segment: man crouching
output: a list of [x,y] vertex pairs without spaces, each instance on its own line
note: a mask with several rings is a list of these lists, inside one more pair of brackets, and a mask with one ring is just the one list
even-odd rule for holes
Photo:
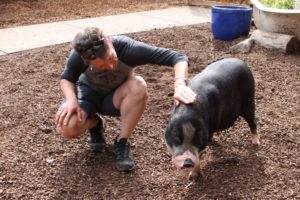
[[185,54],[167,49],[153,46],[137,41],[125,36],[106,36],[99,28],[93,27],[88,27],[83,32],[77,34],[72,43],[73,49],[70,54],[63,72],[62,72],[60,84],[65,98],[58,110],[56,116],[57,131],[63,135],[66,139],[76,138],[88,129],[91,137],[90,143],[91,149],[95,152],[102,152],[106,143],[104,135],[105,126],[105,122],[101,115],[120,117],[121,121],[121,132],[116,137],[114,141],[114,147],[116,158],[116,169],[123,172],[130,172],[134,167],[134,161],[131,153],[129,140],[133,131],[141,117],[145,109],[147,98],[147,86],[145,80],[140,76],[133,75],[133,69],[137,66],[147,64],[171,66],[174,67],[175,79],[176,85],[174,95],[176,102],[191,103],[195,98],[195,94],[191,89],[186,86],[188,63],[188,59]]

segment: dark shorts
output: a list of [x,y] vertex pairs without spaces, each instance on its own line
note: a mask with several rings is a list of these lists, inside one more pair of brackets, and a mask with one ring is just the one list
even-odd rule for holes
[[104,94],[99,92],[92,89],[87,85],[83,83],[79,83],[77,88],[78,90],[78,101],[80,105],[80,106],[88,115],[89,116],[93,116],[97,113],[104,115],[111,116],[116,116],[116,117],[120,116],[120,111],[114,107],[113,102],[113,96],[115,91],[110,92],[112,93]]

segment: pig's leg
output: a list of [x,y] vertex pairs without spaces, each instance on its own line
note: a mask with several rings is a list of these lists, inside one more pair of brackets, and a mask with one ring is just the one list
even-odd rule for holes
[[248,124],[250,128],[252,136],[252,143],[256,145],[260,145],[260,137],[258,133],[257,132],[257,126],[255,116],[255,109],[254,104],[253,102],[252,106],[248,107],[248,108],[244,114],[242,115]]
[[188,180],[192,181],[195,180],[199,179],[201,174],[200,167],[200,161],[203,160],[205,155],[206,149],[203,150],[199,153],[198,158],[199,160],[198,161],[191,172],[190,172],[188,176]]
[[252,137],[252,143],[256,145],[260,145],[260,135],[255,131],[257,130],[253,131],[251,129]]
[[200,163],[197,163],[197,166],[196,164],[191,172],[190,172],[188,176],[188,180],[193,181],[193,180],[197,180],[200,174]]
[[252,136],[252,144],[259,145],[260,145],[260,136],[257,132],[257,129],[255,117],[251,117],[251,118],[246,117],[245,119],[247,122],[250,128]]

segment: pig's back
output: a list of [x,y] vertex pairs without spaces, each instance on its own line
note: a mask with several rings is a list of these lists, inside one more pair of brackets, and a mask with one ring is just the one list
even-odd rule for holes
[[204,114],[208,124],[210,132],[213,132],[229,128],[242,113],[248,107],[254,103],[254,80],[251,72],[247,65],[241,60],[234,58],[225,58],[209,65],[200,73],[198,74],[189,81],[189,87],[197,93],[197,99],[204,109]]

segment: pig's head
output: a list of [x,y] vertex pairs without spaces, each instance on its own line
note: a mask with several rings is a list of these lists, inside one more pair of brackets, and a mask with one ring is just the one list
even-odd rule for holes
[[181,105],[177,108],[173,109],[169,122],[166,129],[165,138],[167,146],[172,155],[172,160],[176,167],[178,169],[185,173],[189,173],[198,169],[199,169],[199,153],[206,147],[208,140],[208,135],[206,127],[204,125],[202,117],[197,113],[192,105]]

